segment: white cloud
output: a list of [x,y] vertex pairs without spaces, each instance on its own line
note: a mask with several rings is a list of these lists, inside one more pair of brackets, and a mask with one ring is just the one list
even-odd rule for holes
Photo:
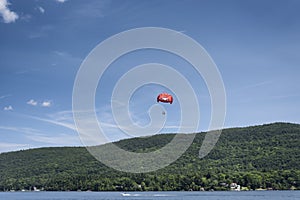
[[42,102],[41,106],[44,107],[50,107],[52,105],[51,101],[45,101],[43,102]]
[[3,108],[5,109],[3,110],[8,111],[12,111],[13,109],[14,108],[10,105]]
[[37,106],[38,102],[37,104],[37,101],[33,100],[33,99],[30,100],[26,103],[33,106]]
[[56,2],[63,3],[67,1],[68,0],[56,0]]
[[10,10],[9,11],[8,5],[10,5],[8,1],[6,0],[0,0],[0,13],[2,16],[5,24],[6,23],[11,23],[16,21],[19,17],[16,13]]
[[52,105],[52,101],[48,100],[44,100],[43,102],[39,104],[38,102],[33,99],[30,100],[26,103],[29,105],[35,106],[40,105],[42,107],[51,107]]
[[45,9],[40,6],[36,8],[43,14],[45,13]]

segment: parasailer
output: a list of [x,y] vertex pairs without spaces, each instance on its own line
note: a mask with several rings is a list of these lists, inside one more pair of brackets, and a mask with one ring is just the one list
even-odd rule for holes
[[157,102],[161,102],[168,103],[172,104],[173,103],[173,99],[172,95],[171,95],[167,93],[162,93],[158,95],[157,98]]

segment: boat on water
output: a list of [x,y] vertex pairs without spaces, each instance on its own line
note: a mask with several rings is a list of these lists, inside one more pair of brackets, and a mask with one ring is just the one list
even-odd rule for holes
[[140,194],[128,193],[121,193],[122,196],[142,196]]
[[121,193],[122,196],[132,196],[130,194],[126,193]]

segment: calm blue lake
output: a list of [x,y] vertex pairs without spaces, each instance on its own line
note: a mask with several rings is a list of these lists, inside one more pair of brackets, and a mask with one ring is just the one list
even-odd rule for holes
[[300,200],[300,191],[252,191],[246,192],[241,192],[130,192],[123,194],[120,192],[0,192],[0,199],[3,200],[152,200],[156,199],[161,200],[194,200],[198,199],[211,200]]

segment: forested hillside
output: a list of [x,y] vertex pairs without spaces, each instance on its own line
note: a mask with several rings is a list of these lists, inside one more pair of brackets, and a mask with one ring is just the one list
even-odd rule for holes
[[[91,156],[84,147],[41,148],[0,154],[0,191],[13,190],[30,190],[34,187],[46,190],[77,190],[108,191],[126,191],[135,190],[139,191],[160,190],[227,190],[236,183],[244,189],[300,189],[300,124],[276,123],[253,127],[224,129],[215,148],[204,159],[199,159],[198,155],[205,133],[197,133],[194,142],[186,152],[178,160],[167,167],[156,172],[137,174],[123,173],[107,167]],[[173,138],[175,134],[163,134],[145,138],[136,138],[120,141],[116,143],[120,148],[137,152],[147,152],[155,150],[165,145]]]

